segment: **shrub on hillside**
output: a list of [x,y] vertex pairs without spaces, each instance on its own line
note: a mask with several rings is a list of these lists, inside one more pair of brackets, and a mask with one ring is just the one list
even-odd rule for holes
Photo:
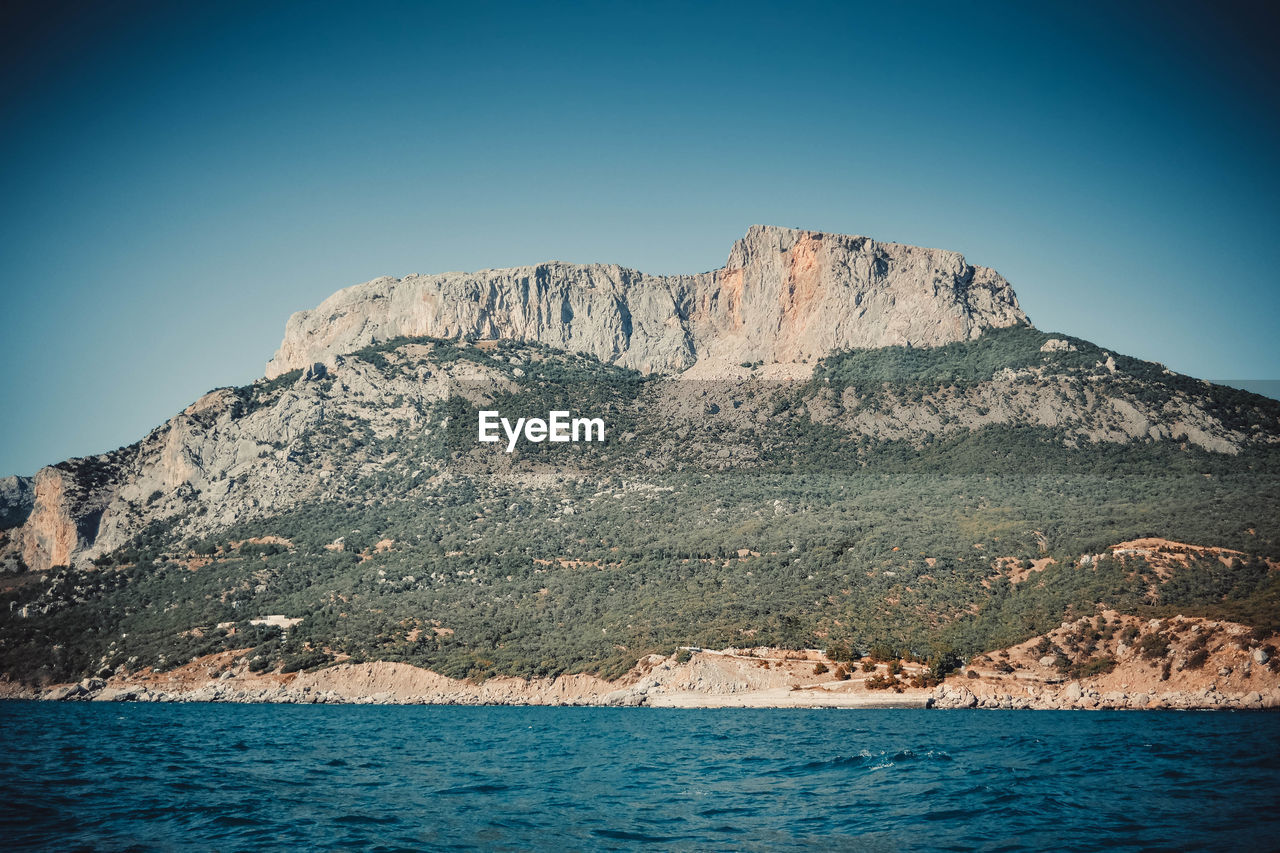
[[1147,660],[1155,660],[1163,658],[1168,654],[1169,646],[1169,638],[1159,633],[1144,635],[1138,644],[1138,649],[1142,657]]
[[1198,670],[1202,668],[1207,661],[1209,656],[1209,652],[1207,648],[1201,648],[1194,650],[1187,658],[1183,668],[1194,670]]

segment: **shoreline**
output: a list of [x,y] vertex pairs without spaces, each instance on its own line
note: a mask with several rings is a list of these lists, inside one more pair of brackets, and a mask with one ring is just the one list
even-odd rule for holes
[[[1239,710],[1280,708],[1280,674],[1238,649],[1242,664],[1161,674],[1150,662],[1133,655],[1105,674],[1069,679],[1050,666],[1038,666],[1015,647],[993,657],[982,656],[935,686],[909,686],[927,673],[922,664],[906,661],[854,665],[834,663],[821,650],[736,649],[696,650],[681,656],[649,655],[615,681],[581,673],[533,680],[499,675],[480,682],[458,680],[402,662],[340,663],[307,673],[251,672],[247,665],[248,649],[209,655],[167,672],[147,670],[41,688],[0,680],[0,699],[53,701],[222,702],[253,704],[343,704],[701,708],[814,708],[853,709],[905,708],[1039,710]],[[873,689],[891,669],[902,671],[890,689]]]
[[1022,700],[1008,696],[978,697],[945,684],[939,689],[900,694],[844,696],[787,695],[775,690],[725,696],[713,694],[675,694],[638,701],[619,701],[607,696],[555,701],[486,698],[469,695],[396,697],[383,695],[351,696],[288,690],[237,691],[225,692],[210,688],[174,693],[125,688],[96,688],[81,683],[42,690],[5,690],[0,702],[115,702],[177,704],[197,703],[275,705],[292,704],[487,707],[639,707],[680,710],[761,709],[852,710],[1017,710],[1040,711],[1217,711],[1280,710],[1280,695],[1274,692],[1250,694],[1192,694],[1182,691],[1147,696],[1145,703],[1126,696],[1101,698],[1084,693],[1083,701],[1073,704]]

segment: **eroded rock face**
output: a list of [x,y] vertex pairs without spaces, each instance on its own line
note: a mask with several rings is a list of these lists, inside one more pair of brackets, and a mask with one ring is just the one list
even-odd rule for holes
[[24,529],[22,544],[22,559],[29,565],[44,567],[68,564],[71,552],[77,544],[74,519],[70,517],[66,494],[67,478],[64,473],[54,468],[45,468],[40,471],[36,479],[37,504]]
[[23,564],[41,570],[60,565],[70,565],[74,557],[96,540],[103,512],[113,497],[117,485],[118,463],[113,454],[68,461],[41,469],[34,479],[34,507],[19,533],[17,541]]
[[7,529],[21,525],[30,513],[34,504],[34,495],[33,478],[17,476],[0,477],[0,530]]
[[234,388],[212,390],[137,443],[108,454],[69,461],[42,469],[35,478],[33,511],[16,535],[23,564],[40,572],[59,565],[79,565],[125,544],[150,523],[186,517],[185,533],[199,534],[226,527],[252,516],[281,511],[307,500],[333,499],[348,479],[359,474],[358,466],[337,471],[332,457],[305,463],[294,450],[294,443],[329,418],[357,420],[382,435],[413,428],[421,421],[418,407],[446,398],[456,382],[470,377],[468,364],[427,376],[387,380],[366,363],[352,360],[335,372],[342,391],[330,396],[320,385],[335,373],[324,370],[302,377],[263,406],[247,401]]
[[958,253],[875,241],[869,238],[754,225],[734,246],[723,269],[695,275],[655,276],[612,265],[578,265],[556,262],[499,270],[379,279],[339,291],[312,310],[292,315],[280,348],[265,370],[268,378],[318,363],[332,365],[335,356],[399,336],[502,338],[534,341],[647,372],[678,373],[700,364],[703,379],[716,375],[716,366],[744,362],[805,363],[841,349],[895,345],[931,346],[976,337],[983,329],[1028,323],[1008,282],[991,269],[969,265]]

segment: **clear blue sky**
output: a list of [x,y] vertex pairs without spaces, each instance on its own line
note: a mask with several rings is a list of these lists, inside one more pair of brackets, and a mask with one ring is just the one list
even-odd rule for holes
[[130,443],[210,388],[259,377],[292,311],[313,306],[336,289],[376,277],[562,260],[614,262],[654,272],[694,272],[720,267],[733,240],[753,222],[797,226],[954,249],[1010,278],[1033,322],[1207,378],[1279,378],[1277,236],[1280,232],[1280,75],[1273,46],[1280,31],[1262,3],[1231,4],[1212,12],[1177,4],[762,4],[208,3],[40,3],[0,12],[0,192],[2,199],[0,328],[7,362],[0,385],[0,473],[32,473],[41,465]]

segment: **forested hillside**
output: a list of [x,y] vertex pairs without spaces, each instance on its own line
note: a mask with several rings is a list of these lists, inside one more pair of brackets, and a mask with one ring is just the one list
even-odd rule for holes
[[[683,646],[886,647],[937,659],[962,658],[1025,640],[1104,605],[1122,613],[1208,615],[1275,629],[1280,615],[1280,402],[1177,375],[1072,338],[1018,326],[930,350],[894,347],[831,355],[804,381],[738,380],[665,380],[527,343],[396,339],[342,358],[333,370],[290,373],[246,387],[215,392],[183,429],[250,447],[184,492],[147,487],[117,491],[106,518],[147,520],[141,533],[118,521],[118,537],[90,562],[5,576],[0,613],[0,670],[24,681],[47,682],[144,667],[168,668],[215,650],[254,647],[254,668],[296,670],[343,660],[404,660],[451,676],[542,675],[586,671],[617,675],[647,653]],[[514,453],[475,441],[480,407],[514,418],[563,409],[606,419],[603,444],[521,444]],[[1110,548],[1143,537],[1215,547],[1169,566],[1138,549]],[[140,477],[120,467],[104,480]]]

